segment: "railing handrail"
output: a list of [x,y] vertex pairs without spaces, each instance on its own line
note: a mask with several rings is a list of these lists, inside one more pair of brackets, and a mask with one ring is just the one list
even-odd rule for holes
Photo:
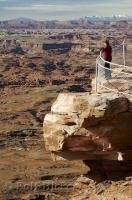
[[104,62],[108,64],[120,67],[126,67],[130,68],[130,66],[122,65],[115,63],[107,61],[106,60],[102,58],[101,53],[100,51],[100,54],[97,58],[97,60],[100,59]]
[[[125,69],[124,66],[125,65],[120,65],[115,63],[104,60],[101,55],[99,55],[96,60],[96,64],[97,62],[101,67],[105,69],[106,68],[108,70],[115,72],[116,72],[118,71],[116,69],[111,69],[105,67],[99,63],[98,62],[99,58],[100,59],[105,63],[109,63],[108,64],[122,67]],[[123,73],[128,75],[132,74],[127,72],[121,71],[119,71],[117,72]],[[125,66],[127,68],[131,68],[132,69],[130,66]],[[123,69],[121,68],[120,68],[121,70]],[[118,68],[118,70],[119,70],[119,69]]]
[[[102,84],[98,82],[98,71],[99,67],[104,68],[102,69],[107,69],[109,71],[119,74],[119,76],[121,75],[122,77],[121,73],[125,75],[130,76],[130,83],[131,81],[131,74],[132,76],[131,70],[129,74],[129,72],[119,71],[122,70],[127,68],[131,68],[132,69],[130,66],[119,65],[119,64],[107,61],[106,60],[102,58],[101,53],[100,54],[97,58],[96,61],[96,73],[95,82],[96,80],[95,85],[95,89],[97,93],[98,91],[98,86],[100,86],[109,90],[117,92],[125,95],[129,95],[132,99],[132,94],[128,92],[128,93],[125,91],[123,91],[123,92],[115,88],[116,89],[112,89],[107,86],[107,87]],[[104,64],[107,63],[110,65],[117,66],[117,69],[113,68],[115,69],[111,69],[110,67],[110,69],[106,67],[101,63],[99,62],[103,61]],[[120,66],[120,70],[119,69]]]
[[103,68],[108,70],[109,71],[117,72],[120,73],[128,75],[131,75],[132,73],[128,73],[123,71],[121,71],[114,69],[107,68],[102,65],[99,63],[98,64],[99,66]]

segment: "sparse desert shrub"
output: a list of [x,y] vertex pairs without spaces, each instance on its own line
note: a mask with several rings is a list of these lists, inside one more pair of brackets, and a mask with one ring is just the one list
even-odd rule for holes
[[5,67],[10,69],[12,67],[19,67],[20,65],[19,61],[17,60],[12,59],[14,58],[7,58],[3,59],[3,62]]
[[35,64],[31,62],[26,65],[30,68],[36,68],[36,64]]
[[15,48],[13,48],[9,51],[12,53],[18,54],[22,54],[23,56],[24,52],[23,49],[19,46]]
[[71,92],[86,92],[82,85],[73,85],[69,86],[67,90]]
[[56,67],[53,61],[48,59],[45,59],[44,62],[43,67],[46,73],[47,72],[51,72],[55,70],[56,68]]
[[61,80],[53,80],[52,83],[52,85],[58,85],[65,84],[65,81]]

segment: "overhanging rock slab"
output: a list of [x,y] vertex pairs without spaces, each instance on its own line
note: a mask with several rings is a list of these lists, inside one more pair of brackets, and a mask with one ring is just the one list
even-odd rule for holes
[[[131,106],[132,102],[125,97],[121,95],[112,92],[108,93],[97,94],[83,93],[65,93],[59,94],[58,98],[51,108],[51,112],[45,116],[43,128],[44,130],[44,138],[46,149],[56,155],[56,160],[60,157],[67,159],[74,160],[78,159],[82,160],[91,159],[95,159],[122,160],[127,158],[131,159],[130,155],[132,144],[132,115]],[[126,156],[127,153],[130,156]]]

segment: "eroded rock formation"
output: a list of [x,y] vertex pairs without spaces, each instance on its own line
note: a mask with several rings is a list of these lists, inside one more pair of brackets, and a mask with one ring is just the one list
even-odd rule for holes
[[132,192],[132,182],[131,184],[132,179],[129,177],[128,179],[127,177],[125,181],[113,181],[109,180],[103,181],[99,183],[94,183],[96,182],[92,180],[87,177],[82,176],[78,178],[79,179],[75,182],[74,189],[74,193],[70,199],[71,200],[107,200],[105,199],[111,200],[115,200],[113,199],[120,200],[131,200]]
[[47,114],[44,120],[44,137],[46,149],[59,156],[71,160],[75,159],[88,160],[96,160],[100,159],[113,160],[120,160],[131,159],[130,152],[132,144],[132,120],[131,103],[126,97],[113,93],[92,94],[86,93],[64,93],[59,95],[56,101],[53,105],[51,109],[51,113]]

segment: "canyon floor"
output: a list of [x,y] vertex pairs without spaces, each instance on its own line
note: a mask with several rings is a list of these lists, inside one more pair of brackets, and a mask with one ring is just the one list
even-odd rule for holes
[[68,161],[54,162],[52,161],[50,153],[45,151],[44,143],[42,133],[43,118],[45,114],[49,111],[52,103],[56,98],[61,87],[55,86],[50,87],[46,87],[24,88],[10,88],[1,90],[0,122],[0,149],[1,153],[0,162],[0,177],[1,199],[17,199],[48,199],[51,195],[53,199],[62,199],[66,196],[71,192],[73,186],[72,184],[74,180],[78,178],[79,175],[87,172],[87,168],[80,162],[72,162]]
[[[29,200],[34,199],[38,200],[43,199],[67,199],[67,197],[71,192],[73,188],[73,183],[79,176],[79,175],[87,172],[87,167],[81,162],[67,162],[69,161],[54,162],[51,158],[50,152],[46,152],[43,137],[43,131],[42,131],[45,114],[49,112],[52,104],[60,92],[70,91],[69,92],[85,91],[90,89],[90,73],[92,76],[95,69],[86,63],[86,60],[80,57],[80,61],[76,63],[76,53],[75,55],[67,53],[66,54],[54,53],[38,53],[36,49],[35,55],[30,57],[28,53],[21,55],[8,52],[0,54],[0,134],[0,192],[0,200],[16,200],[21,199]],[[92,63],[96,59],[93,57]],[[82,56],[87,57],[84,54]]]
[[[94,192],[93,200],[100,199],[108,199],[113,200],[114,195],[116,199],[120,199],[125,200],[125,195],[131,195],[131,174],[130,169],[125,178],[116,172],[114,176],[119,179],[111,181],[106,180],[96,184],[89,185],[89,180],[87,176],[89,169],[82,161],[58,161],[54,162],[51,157],[51,154],[45,150],[45,146],[43,138],[43,133],[42,129],[44,117],[46,113],[50,112],[51,106],[60,91],[67,91],[67,85],[59,85],[55,86],[35,87],[10,87],[2,88],[0,93],[1,97],[0,106],[0,154],[1,152],[0,161],[0,187],[1,189],[0,200],[42,200],[40,199],[48,200],[68,200],[73,193],[73,199],[79,198],[83,198],[87,199],[89,194],[86,188],[88,187],[90,191]],[[85,175],[80,182],[80,175]],[[94,174],[95,177],[99,175],[98,174]],[[86,178],[88,181],[84,182]],[[115,193],[118,197],[116,198]]]
[[[95,72],[95,62],[99,52],[84,52],[84,48],[83,46],[78,50],[73,48],[70,52],[61,54],[57,50],[57,52],[42,53],[42,49],[38,49],[34,48],[35,53],[27,53],[23,55],[11,53],[9,48],[6,53],[0,53],[0,155],[0,200],[66,200],[70,199],[72,194],[74,199],[76,199],[75,193],[80,196],[80,200],[85,198],[80,194],[83,194],[88,185],[87,184],[88,180],[85,181],[85,177],[80,180],[79,178],[81,174],[86,176],[90,168],[82,162],[84,161],[53,161],[50,152],[46,152],[43,136],[43,121],[46,114],[50,112],[51,106],[60,92],[83,92],[91,90],[91,80],[94,76]],[[103,182],[103,187],[98,184],[89,187],[91,191],[95,191],[95,194],[99,195],[103,193],[105,196],[96,196],[93,200],[99,199],[104,200],[119,200],[120,195],[120,200],[125,200],[124,197],[127,192],[130,193],[131,188],[130,183],[132,182],[130,173],[127,177],[127,181],[123,181],[126,179],[114,180],[111,184],[111,188],[108,189],[109,181]],[[81,189],[74,187],[75,181],[79,182]],[[118,59],[122,64],[122,61],[119,57]],[[27,49],[30,50],[30,43]],[[131,56],[129,56],[129,61],[131,61]],[[104,189],[105,188],[106,194],[104,194]],[[87,193],[85,199],[87,200]],[[117,198],[115,194],[119,196]]]

